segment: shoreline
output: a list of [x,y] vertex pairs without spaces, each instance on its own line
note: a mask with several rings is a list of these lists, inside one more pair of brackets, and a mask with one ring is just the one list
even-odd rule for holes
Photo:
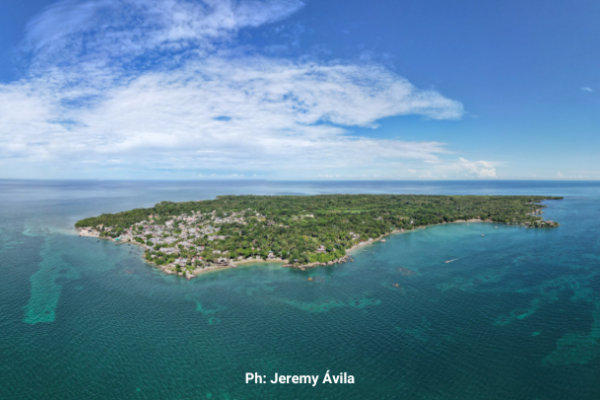
[[[371,240],[360,242],[346,250],[346,255],[342,258],[326,262],[316,262],[298,265],[289,263],[289,260],[275,259],[247,259],[232,261],[227,264],[220,264],[208,266],[204,268],[195,268],[191,274],[188,270],[185,273],[173,271],[141,257],[146,264],[151,265],[169,275],[177,275],[188,279],[189,280],[204,273],[226,269],[235,268],[246,264],[261,263],[281,263],[283,268],[292,268],[304,271],[304,270],[322,266],[329,266],[349,262],[353,262],[352,255],[357,251],[372,244],[383,241],[387,236],[412,232],[429,227],[448,224],[459,223],[492,223],[495,221],[478,219],[460,220],[419,226],[409,230],[400,229],[389,232]],[[117,245],[126,244],[135,245],[147,251],[148,246],[135,241],[121,242],[116,241],[112,238],[100,237],[98,231],[92,231],[88,228],[76,228],[80,237],[90,237],[114,242]],[[503,223],[497,222],[497,224],[505,224]]]
[[450,222],[444,222],[436,224],[432,224],[421,226],[416,227],[413,229],[407,230],[401,229],[392,231],[370,241],[361,242],[346,250],[347,254],[353,253],[362,248],[371,245],[376,242],[380,242],[383,238],[384,239],[388,236],[398,234],[403,234],[416,231],[422,229],[429,227],[442,225],[456,223],[468,223],[472,222],[479,223],[491,223],[495,221],[490,220],[472,219],[467,220],[458,220]]

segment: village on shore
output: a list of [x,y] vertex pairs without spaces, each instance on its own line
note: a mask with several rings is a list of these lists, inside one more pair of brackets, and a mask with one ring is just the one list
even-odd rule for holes
[[[216,210],[209,213],[194,212],[177,216],[162,223],[154,222],[154,216],[150,215],[148,220],[137,223],[117,236],[111,235],[115,230],[113,227],[100,225],[96,227],[77,228],[80,237],[90,237],[109,240],[117,244],[132,244],[142,247],[145,251],[145,260],[149,263],[155,265],[168,274],[176,274],[190,279],[203,272],[225,268],[236,268],[239,264],[261,262],[280,262],[282,266],[303,269],[353,261],[344,249],[337,250],[322,243],[316,250],[317,254],[333,253],[343,251],[344,256],[328,261],[303,262],[298,259],[284,259],[285,252],[276,255],[272,250],[252,245],[247,253],[241,254],[216,249],[212,245],[229,237],[222,234],[220,225],[229,224],[248,225],[243,213],[232,213],[228,216],[218,217]],[[384,239],[367,238],[360,241],[360,235],[349,232],[356,244],[352,249]],[[265,216],[254,212],[253,218],[265,221]]]
[[389,234],[413,230],[436,224],[469,221],[485,221],[536,228],[557,228],[558,223],[541,218],[543,200],[559,200],[559,197],[534,196],[437,196],[415,195],[329,195],[307,196],[248,196],[220,196],[213,200],[192,201],[179,203],[161,202],[150,208],[133,210],[87,218],[76,222],[79,236],[110,240],[118,244],[134,244],[143,247],[145,260],[167,273],[191,278],[209,270],[232,267],[251,262],[278,262],[284,266],[302,269],[351,261],[348,251],[381,240]]

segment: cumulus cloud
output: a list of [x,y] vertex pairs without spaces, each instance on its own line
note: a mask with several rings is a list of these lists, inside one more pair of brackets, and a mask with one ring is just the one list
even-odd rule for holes
[[[445,143],[366,138],[352,134],[352,127],[376,127],[380,118],[412,114],[431,119],[459,119],[463,113],[463,104],[430,90],[422,90],[384,67],[374,64],[329,63],[267,57],[257,51],[252,54],[236,49],[234,41],[236,31],[282,20],[304,5],[296,0],[240,1],[207,0],[203,2],[179,0],[95,0],[86,2],[62,1],[49,8],[29,23],[24,48],[32,54],[31,71],[20,80],[0,85],[0,165],[21,163],[31,168],[53,165],[73,171],[96,173],[102,169],[195,171],[232,171],[242,177],[263,171],[278,177],[307,177],[344,171],[368,171],[372,173],[401,169],[403,161],[443,163],[439,156],[448,153]],[[461,158],[461,170],[475,177],[495,177],[495,167],[486,161],[469,162]]]
[[475,161],[471,162],[463,158],[459,158],[460,163],[458,165],[460,170],[466,172],[467,175],[478,178],[495,178],[497,177],[495,168],[494,163],[487,161]]

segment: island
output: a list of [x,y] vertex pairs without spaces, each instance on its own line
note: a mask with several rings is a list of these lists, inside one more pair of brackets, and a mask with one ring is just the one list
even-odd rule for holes
[[121,243],[131,243],[144,247],[144,259],[167,273],[191,278],[205,271],[236,266],[243,262],[278,261],[287,267],[304,268],[346,262],[352,249],[381,240],[389,234],[403,232],[437,224],[472,221],[492,222],[535,228],[554,228],[559,223],[541,218],[544,200],[559,200],[563,197],[538,196],[369,195],[333,195],[287,196],[228,195],[209,200],[174,202],[164,201],[151,208],[141,208],[113,214],[106,214],[81,220],[75,224],[80,236],[95,237]]

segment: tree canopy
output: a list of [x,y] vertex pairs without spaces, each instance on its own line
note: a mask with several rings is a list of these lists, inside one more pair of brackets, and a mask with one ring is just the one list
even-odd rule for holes
[[[198,221],[197,226],[214,224],[216,220],[234,215],[239,217],[238,222],[220,223],[219,238],[207,240],[207,236],[194,238],[194,245],[206,247],[202,253],[206,259],[214,259],[212,251],[217,250],[233,258],[238,257],[260,256],[266,258],[270,252],[277,256],[303,262],[315,261],[324,262],[342,257],[347,249],[359,242],[380,236],[399,229],[413,229],[420,226],[471,219],[478,219],[510,224],[521,224],[533,227],[555,226],[559,224],[544,221],[537,215],[543,206],[540,201],[561,199],[561,197],[535,196],[445,196],[423,195],[328,195],[306,196],[231,196],[227,195],[211,200],[181,202],[177,203],[164,201],[151,208],[139,209],[87,218],[77,222],[76,227],[93,227],[101,230],[110,229],[113,237],[131,229],[143,222],[154,225],[163,225],[173,218],[192,215],[211,216]],[[182,231],[174,225],[170,231],[170,235],[178,235]]]

